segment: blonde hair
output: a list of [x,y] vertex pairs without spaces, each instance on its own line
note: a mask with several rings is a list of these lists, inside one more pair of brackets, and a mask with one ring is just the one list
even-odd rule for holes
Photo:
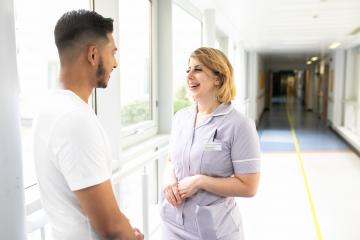
[[217,97],[219,102],[223,103],[228,103],[235,98],[236,93],[236,89],[234,81],[233,73],[233,69],[229,61],[224,53],[217,49],[205,47],[201,47],[192,52],[190,58],[194,58],[201,62],[205,66],[211,70],[216,76],[218,76],[221,83],[218,92]]

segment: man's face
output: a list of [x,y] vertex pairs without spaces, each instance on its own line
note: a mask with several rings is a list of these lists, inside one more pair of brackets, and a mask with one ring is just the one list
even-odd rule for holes
[[117,49],[117,48],[115,44],[114,39],[111,33],[110,32],[107,36],[109,41],[105,43],[101,50],[100,57],[97,68],[96,73],[96,77],[97,81],[96,86],[98,88],[106,88],[108,84],[109,78],[110,80],[110,75],[113,70],[113,69],[117,67],[117,62],[115,56]]

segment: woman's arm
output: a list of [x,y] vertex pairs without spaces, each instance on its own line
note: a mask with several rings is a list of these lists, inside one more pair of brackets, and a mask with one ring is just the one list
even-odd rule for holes
[[173,164],[171,160],[168,160],[165,167],[164,178],[163,190],[165,198],[167,199],[167,201],[175,207],[177,207],[182,203],[182,199],[179,192],[178,187],[178,182],[175,176],[174,172],[174,168]]
[[252,173],[248,174],[243,174],[232,177],[222,178],[218,178],[206,176],[202,175],[199,184],[200,188],[204,190],[218,195],[225,196],[253,197],[256,193],[260,177],[260,173]]
[[219,177],[213,177],[202,175],[197,175],[185,178],[179,182],[178,186],[181,198],[187,198],[193,195],[199,190],[203,190],[222,196],[230,196],[249,197],[253,197],[256,193],[259,181],[260,175],[259,173],[250,173],[248,174],[242,174],[232,177],[221,178]]

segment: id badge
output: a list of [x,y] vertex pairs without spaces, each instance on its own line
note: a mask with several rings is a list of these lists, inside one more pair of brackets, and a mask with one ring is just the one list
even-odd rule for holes
[[209,142],[211,143],[207,143],[206,142],[204,151],[222,151],[222,146],[221,142]]

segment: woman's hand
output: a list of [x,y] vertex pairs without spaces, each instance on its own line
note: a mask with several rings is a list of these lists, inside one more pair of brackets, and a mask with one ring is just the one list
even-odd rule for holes
[[178,183],[176,182],[173,183],[168,185],[164,187],[164,193],[165,197],[169,203],[173,206],[177,208],[178,207],[182,204],[183,201],[180,195],[178,187]]
[[195,194],[199,189],[200,191],[200,182],[202,175],[196,175],[192,176],[186,177],[185,178],[180,181],[179,180],[178,187],[179,191],[182,199],[188,198]]

